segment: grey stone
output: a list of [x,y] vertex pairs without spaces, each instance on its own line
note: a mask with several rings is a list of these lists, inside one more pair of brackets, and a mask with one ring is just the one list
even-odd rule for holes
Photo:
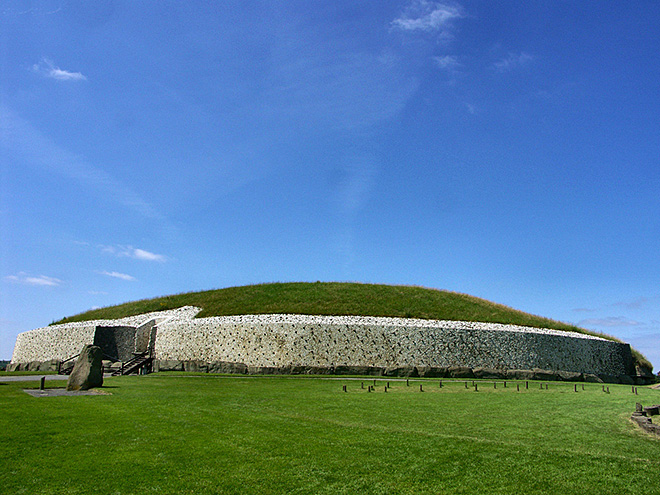
[[28,363],[27,367],[27,371],[39,371],[39,366],[40,368],[41,362],[39,361],[32,361]]
[[21,363],[8,363],[6,371],[9,372],[13,372],[18,371],[20,364]]
[[494,369],[492,368],[479,367],[473,369],[473,373],[475,378],[484,379],[502,379],[506,377],[506,371]]
[[618,376],[607,374],[599,373],[598,375],[601,380],[605,383],[619,383],[619,379]]
[[183,367],[184,371],[191,372],[208,372],[208,366],[206,362],[198,360],[188,360],[183,362]]
[[402,377],[417,377],[418,373],[417,369],[413,366],[405,366],[401,367],[388,367],[383,370],[383,376]]
[[558,377],[561,381],[578,382],[583,381],[583,375],[582,373],[566,371],[557,371],[557,375]]
[[645,412],[647,416],[652,416],[660,414],[660,406],[656,405],[652,406],[651,406],[644,408],[644,412]]
[[603,383],[603,380],[596,375],[594,374],[589,373],[585,373],[584,376],[584,381],[590,383]]
[[452,366],[448,368],[448,376],[454,378],[474,378],[474,374],[472,369],[468,367],[458,366]]
[[510,379],[523,380],[534,380],[534,372],[531,370],[527,370],[515,369],[513,370],[507,370],[506,376]]
[[83,348],[75,364],[68,381],[66,389],[70,391],[79,390],[87,390],[91,388],[102,386],[103,382],[102,361],[102,352],[99,346],[87,345]]
[[361,375],[376,376],[380,376],[384,373],[384,368],[377,367],[363,366],[349,366],[341,365],[334,367],[334,374],[341,375]]
[[184,371],[184,362],[177,360],[158,360],[157,365],[158,371]]
[[419,366],[421,367],[417,367],[417,372],[420,377],[433,378],[442,378],[447,376],[447,368],[445,367]]
[[634,380],[631,376],[627,375],[618,375],[618,382],[622,384],[631,385],[632,385],[636,382]]
[[533,380],[551,381],[555,381],[559,379],[557,373],[551,370],[543,370],[545,369],[533,368]]
[[231,362],[219,361],[209,363],[209,372],[212,373],[235,374],[246,374],[248,371],[248,367],[243,363]]

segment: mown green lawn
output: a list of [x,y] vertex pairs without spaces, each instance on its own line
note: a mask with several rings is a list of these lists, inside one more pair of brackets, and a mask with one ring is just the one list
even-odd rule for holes
[[[573,384],[549,382],[549,390],[539,390],[539,382],[529,382],[529,390],[516,391],[515,381],[493,388],[492,382],[479,382],[479,392],[462,384],[436,380],[406,382],[390,380],[391,389],[384,393],[385,380],[378,380],[374,393],[360,387],[374,381],[299,377],[177,376],[156,373],[150,376],[106,378],[104,390],[113,395],[46,398],[32,398],[21,389],[38,387],[38,382],[0,383],[0,493],[20,494],[245,493],[357,493],[572,494],[660,494],[660,440],[640,432],[628,419],[638,400],[645,405],[660,403],[660,391],[640,387],[638,397],[631,393],[631,386],[609,385],[610,393],[603,393],[601,385],[587,384],[574,393]],[[48,387],[63,386],[65,382],[47,382]]]

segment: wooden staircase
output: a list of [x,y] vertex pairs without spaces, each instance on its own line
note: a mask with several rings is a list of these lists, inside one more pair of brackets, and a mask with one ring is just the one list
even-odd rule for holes
[[133,358],[126,362],[122,362],[121,368],[111,373],[112,376],[128,375],[133,374],[140,374],[144,369],[147,373],[151,370],[151,366],[153,361],[153,357],[149,356],[147,352],[135,354]]

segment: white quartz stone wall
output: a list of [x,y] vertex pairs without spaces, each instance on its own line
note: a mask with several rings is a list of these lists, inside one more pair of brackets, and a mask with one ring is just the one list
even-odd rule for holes
[[97,326],[132,326],[137,327],[152,320],[159,322],[166,321],[170,319],[181,320],[192,319],[201,309],[188,306],[172,310],[150,313],[113,320],[99,320],[53,325],[25,332],[18,335],[11,361],[13,363],[26,363],[38,361],[65,360],[79,353],[85,344],[93,344]]
[[96,326],[141,326],[153,319],[156,323],[155,357],[159,360],[233,362],[259,367],[314,366],[318,367],[347,366],[395,367],[402,366],[458,366],[506,369],[541,369],[617,375],[630,373],[626,367],[631,361],[629,345],[582,334],[501,324],[391,318],[289,315],[253,315],[206,318],[194,318],[200,308],[185,307],[175,310],[151,313],[115,320],[102,320],[49,326],[23,333],[18,336],[11,363],[24,363],[57,359],[64,360],[78,353],[85,344],[93,343]]
[[510,369],[529,369],[536,368],[613,375],[626,374],[626,363],[630,352],[629,345],[577,333],[497,324],[388,318],[307,316],[299,315],[249,315],[181,320],[159,324],[155,345],[156,359],[169,360],[230,361],[258,367],[311,366],[370,366],[383,367],[406,366],[459,366]]

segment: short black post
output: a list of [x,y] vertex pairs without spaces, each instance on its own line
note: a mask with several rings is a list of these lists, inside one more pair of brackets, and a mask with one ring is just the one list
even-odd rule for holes
[[477,391],[478,391],[478,385],[476,382],[474,385],[474,390]]
[[497,387],[497,383],[495,382],[493,382],[494,388],[495,390]]
[[609,394],[610,393],[609,388],[609,386],[607,386],[607,388],[606,393]]
[[384,387],[384,392],[387,393],[387,386]]
[[41,377],[40,382],[40,390],[44,390],[45,388],[45,381],[46,377],[44,376],[45,377]]
[[409,386],[409,381],[407,378],[406,383],[406,385]]
[[520,385],[518,383],[517,385],[517,391],[521,390],[520,389]]
[[574,392],[577,392],[577,384],[575,384],[574,387]]
[[582,384],[582,389],[584,392],[585,389],[584,384]]
[[468,383],[466,380],[465,385],[466,390],[468,387]]
[[504,384],[504,388],[508,387],[507,386],[507,382],[505,381],[502,383]]
[[421,383],[420,386],[420,392],[423,392],[423,387]]
[[442,388],[443,387],[442,380],[440,380],[439,383],[439,388]]
[[540,389],[543,390],[543,383],[540,384]]
[[361,382],[361,388],[364,389],[364,382]]
[[371,392],[371,386],[368,386],[367,390],[369,391],[367,392]]
[[343,385],[343,392],[347,392],[347,386],[345,385]]
[[638,390],[636,386],[635,389],[635,395],[638,395]]
[[376,383],[376,379],[373,380],[373,384],[375,387]]
[[602,385],[602,392],[605,392],[605,387],[606,386]]
[[390,383],[388,380],[386,387],[389,388],[390,388]]
[[526,381],[525,384],[525,389],[528,389],[528,381]]
[[548,390],[548,385],[546,382],[545,389]]
[[635,389],[635,388],[633,385],[631,388],[631,392],[634,393]]

